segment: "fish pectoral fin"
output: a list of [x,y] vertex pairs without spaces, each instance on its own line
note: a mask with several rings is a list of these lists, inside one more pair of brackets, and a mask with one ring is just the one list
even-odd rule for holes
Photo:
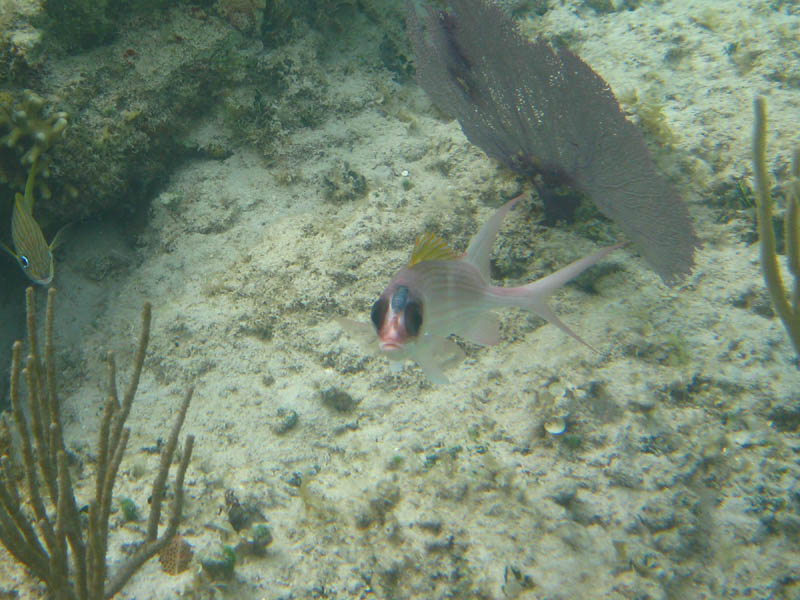
[[336,317],[335,320],[351,338],[359,344],[367,353],[378,354],[378,348],[376,343],[377,337],[374,329],[371,324],[360,322],[344,317]]
[[426,334],[425,339],[418,344],[413,357],[433,384],[448,384],[449,380],[443,370],[459,365],[465,356],[464,351],[452,340],[445,338]]
[[16,260],[17,258],[17,254],[8,246],[4,243],[0,241],[0,247]]
[[487,312],[476,316],[472,316],[468,319],[463,327],[453,333],[473,343],[486,346],[490,346],[498,344],[500,340],[500,324],[497,315],[491,312]]

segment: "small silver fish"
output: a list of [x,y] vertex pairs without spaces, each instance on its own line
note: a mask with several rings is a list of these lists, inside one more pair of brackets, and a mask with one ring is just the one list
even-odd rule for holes
[[408,265],[395,275],[373,306],[371,312],[372,327],[347,319],[338,319],[344,328],[363,340],[368,336],[374,345],[376,335],[380,352],[393,361],[415,360],[433,383],[448,383],[443,369],[463,359],[463,350],[446,336],[454,334],[481,345],[493,345],[499,343],[499,320],[491,310],[506,307],[518,307],[529,311],[547,320],[581,343],[591,347],[560,320],[546,304],[547,299],[561,286],[620,247],[623,243],[604,248],[532,283],[517,287],[503,287],[490,285],[489,256],[493,243],[505,216],[519,200],[520,195],[501,207],[478,232],[463,255],[456,254],[439,238],[431,234],[420,236],[417,240]]
[[2,247],[15,258],[25,274],[35,283],[41,285],[49,285],[52,281],[54,274],[54,263],[52,251],[56,245],[59,235],[54,236],[52,242],[48,245],[40,227],[33,216],[34,193],[34,180],[38,162],[38,157],[33,162],[27,180],[24,195],[16,193],[11,224],[14,250],[1,242]]

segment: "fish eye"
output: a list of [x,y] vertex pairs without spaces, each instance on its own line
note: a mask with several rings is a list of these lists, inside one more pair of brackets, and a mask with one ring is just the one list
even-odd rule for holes
[[23,269],[27,269],[29,266],[29,262],[28,258],[24,255],[20,255],[19,257],[19,261]]
[[422,326],[423,318],[423,308],[421,303],[415,300],[409,300],[405,308],[405,324],[408,334],[413,337],[417,337],[419,334]]
[[387,312],[388,308],[388,300],[384,297],[380,297],[372,306],[370,317],[373,324],[377,331],[379,330]]

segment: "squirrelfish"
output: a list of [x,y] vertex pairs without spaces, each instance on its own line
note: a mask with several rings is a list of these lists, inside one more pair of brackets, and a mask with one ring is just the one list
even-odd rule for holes
[[33,216],[34,194],[34,181],[38,162],[38,158],[33,161],[27,180],[24,195],[17,193],[12,212],[11,232],[14,250],[4,244],[0,243],[5,250],[15,258],[26,275],[35,283],[42,285],[50,285],[54,275],[54,263],[52,251],[57,242],[58,235],[54,236],[52,242],[48,245],[40,227]]
[[[493,243],[505,216],[519,200],[520,195],[499,208],[472,240],[464,254],[457,254],[435,235],[425,234],[417,239],[408,265],[396,273],[371,309],[373,344],[377,334],[378,350],[392,361],[414,360],[433,383],[448,383],[444,369],[463,358],[463,352],[458,345],[446,337],[453,334],[480,345],[493,345],[499,342],[499,320],[492,310],[507,307],[518,307],[529,311],[550,322],[581,343],[589,345],[563,323],[546,304],[547,299],[560,287],[622,245],[618,244],[604,248],[532,283],[517,287],[499,287],[490,284],[489,257]],[[341,318],[346,329],[363,337],[365,325]]]

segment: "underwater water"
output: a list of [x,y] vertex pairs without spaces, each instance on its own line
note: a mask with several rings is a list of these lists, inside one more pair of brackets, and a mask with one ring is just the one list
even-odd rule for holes
[[[468,142],[457,122],[435,107],[413,79],[413,53],[405,34],[405,4],[386,0],[160,2],[113,4],[102,18],[69,20],[38,0],[1,0],[0,105],[14,107],[26,88],[45,99],[45,111],[66,111],[69,127],[43,151],[50,169],[39,176],[34,213],[48,241],[64,223],[72,223],[55,251],[55,352],[64,434],[79,506],[94,494],[96,443],[106,392],[106,350],[113,350],[122,387],[129,379],[143,302],[154,304],[150,345],[130,418],[130,441],[114,488],[107,560],[112,574],[142,538],[159,451],[187,387],[196,388],[180,437],[195,435],[179,534],[193,550],[182,571],[170,574],[156,557],[143,564],[117,598],[363,599],[800,598],[800,375],[797,355],[770,304],[760,267],[752,182],[753,98],[764,95],[769,110],[767,163],[773,182],[776,227],[782,226],[792,150],[800,145],[800,6],[795,2],[505,1],[522,34],[568,45],[611,86],[624,112],[642,130],[654,163],[681,194],[701,243],[691,275],[668,288],[630,245],[619,249],[553,296],[548,305],[591,349],[537,316],[512,308],[499,309],[499,343],[486,347],[457,338],[464,360],[445,370],[450,383],[435,385],[413,360],[397,368],[341,325],[341,317],[369,325],[371,307],[395,274],[407,264],[418,235],[431,231],[460,254],[504,201],[525,194],[503,222],[491,253],[491,280],[504,287],[525,285],[619,240],[624,234],[587,203],[572,221],[547,226],[531,185]],[[0,263],[3,354],[24,334],[24,274],[12,257]],[[0,546],[0,597],[44,598],[44,588]],[[19,156],[29,143],[23,135],[20,148],[0,152],[6,211],[27,177]],[[1,405],[8,407],[5,367]]]

